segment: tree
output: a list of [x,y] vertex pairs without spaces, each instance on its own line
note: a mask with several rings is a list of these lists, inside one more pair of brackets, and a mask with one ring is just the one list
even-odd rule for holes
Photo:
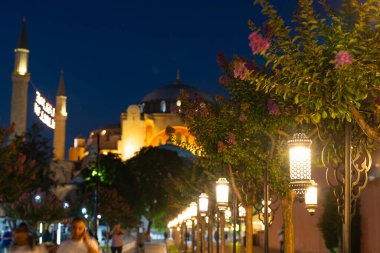
[[36,178],[37,170],[36,162],[33,160],[28,158],[18,147],[14,142],[9,142],[9,137],[14,131],[14,126],[11,126],[11,128],[0,128],[0,172],[0,203],[9,203],[14,201],[18,199],[20,195],[30,189],[34,182]]
[[[218,96],[215,104],[207,104],[202,101],[189,101],[187,94],[182,94],[181,99],[183,106],[181,106],[181,114],[191,132],[196,138],[196,145],[201,150],[199,159],[210,172],[217,168],[223,168],[215,175],[229,175],[233,190],[240,202],[246,207],[247,213],[247,252],[252,252],[252,222],[253,206],[261,202],[263,194],[263,178],[264,172],[268,173],[272,190],[283,197],[290,193],[287,185],[288,181],[286,175],[287,159],[283,151],[286,147],[288,136],[285,128],[292,125],[291,116],[292,110],[281,111],[271,97],[263,92],[258,92],[250,88],[248,83],[240,80],[233,80],[234,67],[242,62],[240,58],[236,58],[231,64],[221,55],[218,60],[225,72],[224,79],[229,80],[224,86],[229,95],[229,99]],[[292,231],[292,212],[285,212],[284,219],[288,236]],[[291,210],[291,201],[287,201],[284,205],[290,206]]]
[[[334,10],[323,1],[318,1],[324,8],[324,13],[317,13],[312,0],[299,0],[297,9],[290,27],[267,0],[258,0],[254,2],[261,6],[263,14],[267,16],[268,20],[262,28],[251,21],[249,25],[253,31],[249,36],[249,45],[255,58],[264,63],[260,68],[253,66],[251,62],[241,58],[233,64],[233,77],[231,82],[236,84],[234,90],[263,92],[272,98],[271,106],[275,113],[292,111],[288,116],[289,122],[293,121],[307,129],[315,126],[323,142],[327,139],[327,144],[325,165],[338,168],[343,160],[343,145],[342,140],[344,122],[352,122],[354,134],[353,142],[354,152],[368,147],[368,143],[362,140],[363,134],[370,138],[379,140],[378,125],[375,118],[379,115],[378,105],[380,78],[379,49],[380,35],[379,30],[380,2],[371,0],[367,1],[343,0],[341,8]],[[291,238],[286,238],[285,242],[286,252],[294,252],[294,245],[286,242]],[[221,82],[229,84],[229,75],[222,77]]]
[[13,217],[18,219],[23,220],[31,224],[36,228],[39,222],[45,223],[49,224],[54,222],[59,221],[66,217],[68,210],[64,208],[64,204],[63,201],[59,200],[55,195],[50,192],[43,192],[39,187],[35,190],[25,192],[15,201],[11,203],[6,205],[6,209],[7,213]]

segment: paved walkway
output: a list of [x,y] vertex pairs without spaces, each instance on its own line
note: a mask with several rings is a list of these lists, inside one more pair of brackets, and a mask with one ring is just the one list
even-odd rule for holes
[[[173,246],[169,246],[174,244],[173,240],[168,240],[168,252],[165,250],[167,249],[164,241],[160,240],[154,241],[153,239],[153,241],[149,243],[145,243],[145,252],[143,253],[179,253],[178,248],[177,251],[173,250]],[[233,249],[233,245],[230,241],[226,243],[225,253],[232,253]],[[244,246],[239,243],[237,243],[236,253],[245,253],[245,249]],[[263,253],[264,251],[265,250],[261,247],[254,246],[253,251],[253,253]],[[271,249],[270,248],[269,253],[276,253],[280,252],[277,250]],[[188,253],[191,252],[191,244],[192,243],[188,244]],[[214,243],[214,251],[212,252],[216,253],[216,246]],[[169,252],[170,247],[172,250]]]

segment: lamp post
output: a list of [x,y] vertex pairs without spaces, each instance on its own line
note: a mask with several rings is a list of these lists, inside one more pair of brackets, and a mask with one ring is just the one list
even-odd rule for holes
[[[208,208],[208,196],[206,193],[202,193],[199,197],[198,205],[199,209],[199,213],[201,217],[201,238],[200,236],[201,242],[201,253],[205,253],[205,218],[207,214]],[[213,235],[208,235],[211,236]]]
[[197,216],[198,212],[198,207],[196,202],[191,202],[190,204],[189,211],[189,215],[191,220],[192,226],[192,253],[195,253],[195,220]]
[[311,185],[311,153],[310,148],[312,141],[303,133],[296,133],[288,142],[289,150],[290,172],[290,179],[291,181],[289,185],[296,193],[298,199],[302,202],[304,199],[305,192],[307,188]]
[[99,181],[99,177],[100,157],[100,136],[102,136],[106,134],[106,130],[102,130],[98,131],[96,133],[92,132],[91,135],[96,135],[97,143],[97,147],[96,166],[96,186],[94,192],[94,211],[93,215],[94,223],[93,228],[94,226],[94,235],[97,240],[98,238],[98,221],[99,223],[98,214],[98,201]]
[[225,235],[224,226],[225,220],[224,213],[228,206],[229,190],[229,183],[226,178],[219,178],[217,182],[216,183],[216,198],[217,206],[219,210],[220,214],[220,220],[221,240],[221,253],[225,253]]
[[182,213],[180,214],[178,214],[177,218],[179,230],[179,241],[181,253],[183,251],[184,247],[183,229],[183,217]]

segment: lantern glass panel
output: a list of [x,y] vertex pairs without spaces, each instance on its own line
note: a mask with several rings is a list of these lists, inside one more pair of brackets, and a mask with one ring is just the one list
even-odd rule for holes
[[206,213],[208,210],[208,195],[206,193],[202,193],[199,197],[199,212],[202,213]]
[[318,195],[317,187],[315,186],[310,186],[307,190],[305,194],[305,204],[308,205],[317,205],[317,193]]
[[290,163],[290,178],[292,181],[296,180],[310,180],[311,178],[311,156],[310,147],[309,147],[302,145],[298,146],[294,145],[295,146],[290,147],[289,151]]
[[198,212],[198,208],[196,203],[195,202],[191,202],[189,210],[189,216],[192,217],[196,217]]
[[226,178],[220,178],[216,183],[216,200],[217,204],[226,204],[228,203],[229,191],[229,183]]

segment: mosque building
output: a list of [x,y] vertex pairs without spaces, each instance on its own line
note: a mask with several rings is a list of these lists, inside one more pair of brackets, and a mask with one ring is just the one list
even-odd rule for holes
[[[88,155],[88,145],[89,141],[97,147],[99,139],[99,148],[102,153],[112,153],[119,154],[122,159],[125,160],[131,157],[143,147],[152,146],[154,147],[166,144],[168,137],[165,130],[169,126],[175,130],[174,136],[176,141],[183,143],[193,144],[195,139],[189,132],[185,124],[176,112],[176,108],[180,106],[181,102],[178,98],[182,91],[186,92],[192,100],[196,96],[207,102],[213,103],[213,98],[204,92],[189,85],[183,84],[180,79],[179,70],[177,74],[176,82],[157,88],[145,95],[139,104],[133,104],[128,106],[125,112],[121,112],[120,123],[106,125],[93,131],[90,135],[88,141],[83,137],[79,137],[75,138],[73,147],[69,147],[68,160],[74,162],[81,161],[84,157]],[[30,74],[28,70],[28,60],[29,51],[27,39],[25,18],[22,24],[22,29],[20,33],[15,51],[15,66],[12,75],[12,80],[13,84],[12,95],[11,122],[14,122],[16,126],[16,134],[20,135],[25,133],[26,129],[28,86],[30,78]],[[39,105],[40,119],[54,128],[53,152],[55,160],[65,160],[66,123],[68,115],[66,109],[67,97],[65,91],[64,75],[62,71],[58,85],[55,108],[51,109],[52,105],[43,100]],[[52,123],[47,122],[50,115]]]

